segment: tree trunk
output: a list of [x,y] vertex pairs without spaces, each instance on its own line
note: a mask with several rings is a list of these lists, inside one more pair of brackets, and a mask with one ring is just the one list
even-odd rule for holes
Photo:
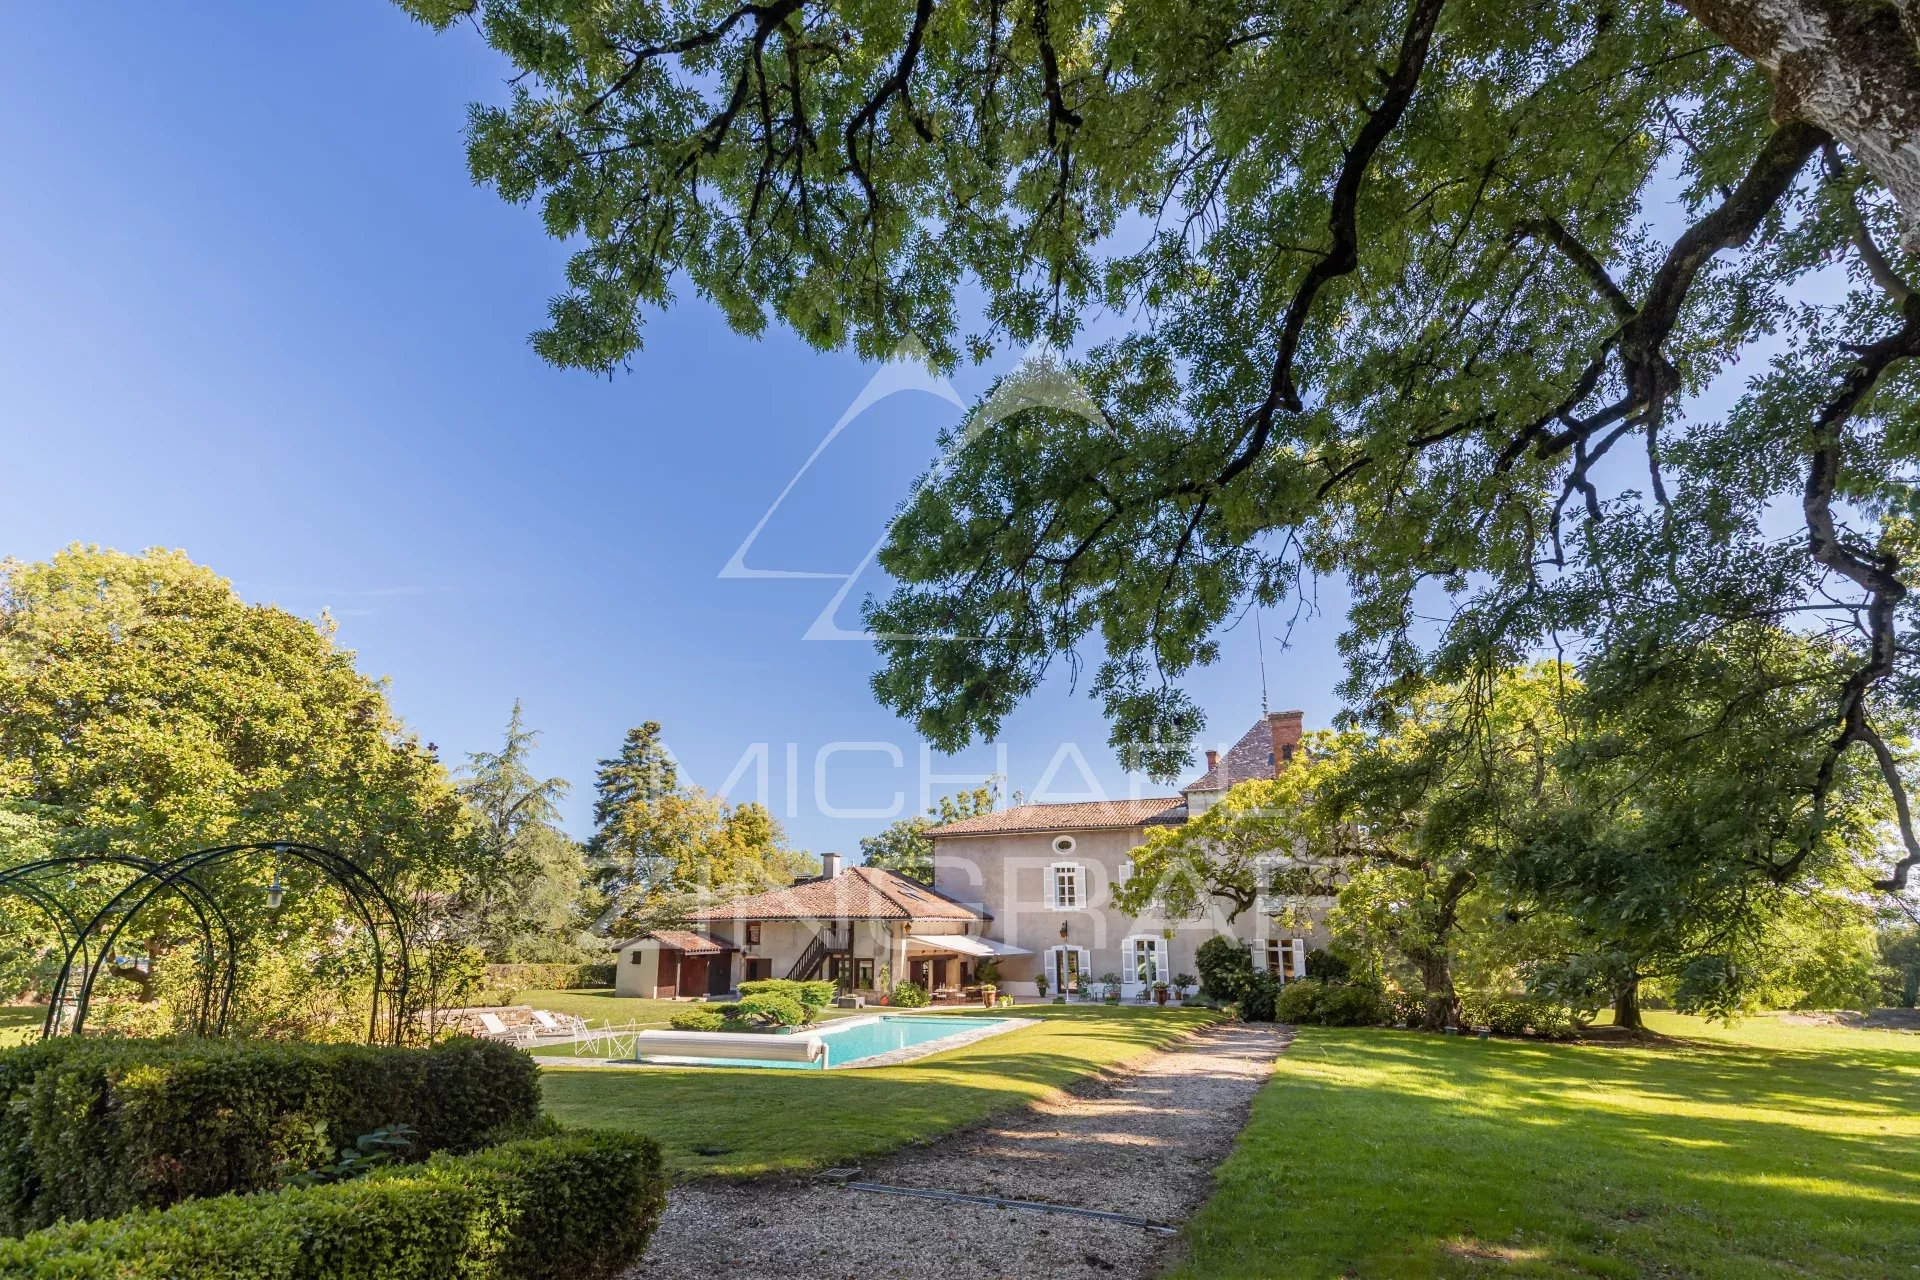
[[1644,1030],[1638,998],[1638,977],[1630,979],[1616,989],[1613,1010],[1615,1027],[1631,1030]]
[[1801,121],[1821,128],[1836,138],[1891,191],[1900,209],[1904,245],[1920,252],[1920,0],[1681,0],[1700,25],[1766,70],[1774,86],[1773,116],[1776,122]]
[[1459,1002],[1451,980],[1449,959],[1445,951],[1433,951],[1420,961],[1422,982],[1425,992],[1425,1029],[1438,1031],[1457,1023]]

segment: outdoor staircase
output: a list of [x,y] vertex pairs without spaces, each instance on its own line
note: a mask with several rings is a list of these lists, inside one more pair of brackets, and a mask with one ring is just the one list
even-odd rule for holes
[[808,980],[819,970],[828,949],[827,941],[817,933],[786,976],[788,980]]

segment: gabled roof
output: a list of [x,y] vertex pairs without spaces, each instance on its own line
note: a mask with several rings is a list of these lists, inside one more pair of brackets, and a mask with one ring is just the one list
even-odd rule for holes
[[1150,825],[1177,824],[1186,818],[1185,800],[1179,796],[1140,799],[1019,805],[931,828],[928,835],[936,837],[1007,834],[1065,830],[1122,829]]
[[859,866],[847,868],[831,878],[822,877],[734,900],[690,915],[698,921],[737,920],[856,919],[943,920],[978,921],[985,918],[980,912],[902,875],[882,869]]
[[649,940],[658,943],[662,949],[676,951],[686,954],[717,954],[734,950],[732,946],[691,931],[660,929],[643,933],[629,940],[615,944],[615,951],[624,951]]

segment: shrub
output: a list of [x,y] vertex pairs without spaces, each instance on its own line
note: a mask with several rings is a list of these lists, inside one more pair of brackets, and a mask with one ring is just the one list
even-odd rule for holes
[[997,958],[990,956],[979,961],[974,970],[974,980],[977,985],[986,986],[998,986],[1000,981],[1000,965]]
[[609,963],[590,964],[522,963],[518,964],[488,964],[483,969],[483,986],[511,991],[532,990],[557,990],[613,987],[617,965]]
[[784,995],[763,992],[744,996],[738,1003],[723,1008],[732,1011],[726,1015],[730,1020],[756,1025],[788,1027],[797,1026],[811,1019],[809,1012],[800,1002]]
[[1203,991],[1217,1001],[1238,1000],[1242,985],[1253,971],[1250,954],[1245,946],[1235,939],[1222,935],[1202,941],[1194,956]]
[[675,1012],[669,1018],[670,1025],[674,1030],[691,1031],[722,1031],[726,1020],[720,1008],[702,1005]]
[[1305,1025],[1352,1026],[1378,1025],[1390,1019],[1391,1009],[1378,989],[1364,984],[1339,984],[1308,978],[1287,983],[1281,988],[1275,1003],[1275,1017],[1277,1021]]
[[818,1011],[831,1005],[838,992],[837,984],[831,981],[805,981],[782,979],[764,979],[740,983],[738,990],[743,998],[758,995],[776,995],[792,1000],[803,1007],[807,1015],[806,1020],[812,1022]]
[[891,993],[892,1003],[898,1006],[911,1008],[922,1007],[929,1004],[929,996],[927,990],[919,984],[910,981],[897,984]]
[[1506,1035],[1522,1035],[1530,1032],[1545,1037],[1559,1037],[1571,1034],[1574,1029],[1572,1012],[1561,1002],[1540,996],[1503,993],[1467,993],[1461,995],[1461,1021],[1468,1026],[1486,1026],[1496,1033]]
[[612,1277],[639,1257],[664,1208],[664,1178],[658,1146],[646,1137],[610,1132],[582,1132],[504,1145],[473,1155],[387,1169],[354,1181],[259,1195],[218,1197],[96,1222],[62,1224],[16,1240],[0,1240],[0,1277],[56,1276],[77,1280],[314,1280],[346,1276],[403,1276],[415,1280],[549,1280]]
[[1426,1005],[1423,995],[1415,992],[1394,991],[1387,994],[1385,998],[1390,1018],[1396,1023],[1403,1023],[1410,1027],[1422,1026],[1426,1016]]
[[1276,1020],[1276,1005],[1282,989],[1282,983],[1276,976],[1264,970],[1255,970],[1249,967],[1249,971],[1241,981],[1239,996],[1240,1016],[1248,1022],[1270,1022]]
[[284,1175],[324,1164],[333,1152],[381,1126],[404,1123],[418,1132],[414,1155],[474,1149],[504,1125],[528,1122],[539,1114],[537,1069],[529,1056],[502,1043],[461,1038],[427,1049],[234,1041],[62,1039],[0,1054],[0,1234],[18,1234],[64,1217],[88,1220],[202,1196],[272,1187]]
[[1327,949],[1314,949],[1307,952],[1305,959],[1305,977],[1336,983],[1345,983],[1351,978],[1351,965],[1347,960]]

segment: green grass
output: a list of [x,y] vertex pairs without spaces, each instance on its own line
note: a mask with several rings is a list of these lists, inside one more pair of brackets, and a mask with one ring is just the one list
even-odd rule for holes
[[1180,1280],[1223,1277],[1681,1276],[1707,1278],[1920,1276],[1920,1036],[1787,1025],[1766,1018],[1723,1029],[1676,1015],[1651,1014],[1649,1027],[1674,1041],[1627,1047],[1455,1039],[1401,1032],[1303,1029],[1260,1096],[1236,1151],[1219,1172],[1216,1192],[1187,1229],[1188,1262],[1171,1273]]
[[741,1176],[822,1167],[869,1157],[1027,1104],[1106,1067],[1152,1052],[1216,1016],[1207,1011],[1081,1006],[1023,1006],[1016,1013],[1042,1019],[1040,1023],[898,1066],[816,1072],[719,1068],[548,1068],[542,1075],[547,1110],[565,1124],[637,1129],[659,1140],[675,1173]]
[[0,1048],[29,1042],[38,1038],[46,1013],[45,1006],[23,1005],[0,1006]]

